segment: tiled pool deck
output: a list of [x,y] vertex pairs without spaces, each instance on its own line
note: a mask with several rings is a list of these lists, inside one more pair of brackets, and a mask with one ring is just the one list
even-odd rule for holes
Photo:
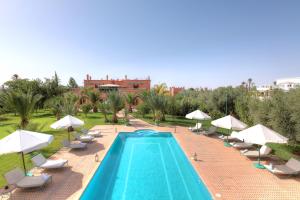
[[104,136],[96,139],[98,140],[88,145],[88,150],[71,151],[63,149],[56,153],[52,158],[63,158],[69,160],[69,167],[61,170],[54,170],[46,172],[53,175],[53,182],[42,189],[28,190],[17,190],[12,194],[12,199],[33,200],[35,199],[40,200],[45,199],[49,200],[70,199],[78,199],[100,163],[95,161],[95,155],[97,152],[101,161],[119,131],[132,131],[139,129],[151,128],[160,131],[165,131],[172,132],[189,158],[196,152],[198,156],[199,162],[191,161],[194,167],[206,184],[215,199],[250,200],[261,200],[276,199],[281,200],[285,199],[296,200],[300,199],[300,177],[280,177],[273,175],[266,170],[261,170],[257,169],[252,166],[252,161],[240,155],[239,151],[224,146],[222,141],[216,138],[193,134],[184,127],[176,127],[176,133],[174,127],[158,127],[150,125],[140,120],[134,119],[130,121],[133,125],[129,127],[117,125],[116,126],[110,125],[96,126],[92,129],[101,129]]

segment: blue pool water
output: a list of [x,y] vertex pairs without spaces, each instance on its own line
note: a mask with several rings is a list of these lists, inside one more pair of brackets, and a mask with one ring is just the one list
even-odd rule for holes
[[161,133],[150,130],[141,130],[133,133],[119,133],[111,147],[81,197],[80,200],[91,200],[95,199],[100,200],[208,200],[212,198],[206,187],[195,171],[171,133]]

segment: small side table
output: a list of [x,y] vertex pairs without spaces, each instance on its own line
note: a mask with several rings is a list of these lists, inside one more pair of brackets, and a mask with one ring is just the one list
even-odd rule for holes
[[14,189],[15,189],[17,188],[13,185],[8,185],[8,188],[4,189],[6,188],[1,188],[0,191],[0,200],[5,200],[10,199],[12,193]]

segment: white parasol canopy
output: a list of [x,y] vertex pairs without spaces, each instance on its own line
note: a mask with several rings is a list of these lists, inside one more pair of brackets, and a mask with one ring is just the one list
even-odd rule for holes
[[23,164],[24,170],[26,174],[26,170],[24,158],[24,154],[40,149],[49,145],[53,140],[53,136],[48,134],[44,134],[30,131],[22,130],[18,130],[0,140],[0,155],[2,154],[17,153],[21,153]]
[[84,124],[85,123],[81,120],[75,117],[68,115],[63,118],[57,121],[50,126],[51,128],[56,129],[66,129],[70,127],[76,128],[77,127],[83,126]]
[[223,117],[218,119],[211,122],[211,124],[217,127],[228,129],[237,130],[242,130],[246,128],[247,126],[246,124],[230,115]]
[[211,117],[205,113],[199,110],[196,110],[186,115],[185,117],[188,119],[204,120],[212,119],[211,118]]
[[22,153],[27,153],[40,149],[49,145],[53,140],[53,136],[48,134],[44,134],[30,131],[22,130],[18,130],[0,140],[0,154],[17,153],[24,152]]
[[260,124],[258,124],[242,131],[236,134],[235,137],[248,143],[251,143],[260,145],[264,145],[267,143],[287,143],[289,139],[272,130]]

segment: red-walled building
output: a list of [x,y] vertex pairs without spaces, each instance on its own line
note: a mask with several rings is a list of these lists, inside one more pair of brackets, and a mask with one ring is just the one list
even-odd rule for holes
[[85,80],[84,81],[84,87],[86,88],[91,87],[89,88],[94,88],[98,90],[103,93],[105,93],[111,91],[119,91],[119,92],[124,94],[128,93],[137,94],[143,91],[149,91],[151,86],[151,82],[150,78],[144,79],[128,79],[126,75],[124,79],[109,79],[107,75],[105,79],[95,80],[89,75],[87,75]]
[[185,88],[183,87],[170,87],[170,95],[173,96],[174,96],[181,92],[185,90]]

